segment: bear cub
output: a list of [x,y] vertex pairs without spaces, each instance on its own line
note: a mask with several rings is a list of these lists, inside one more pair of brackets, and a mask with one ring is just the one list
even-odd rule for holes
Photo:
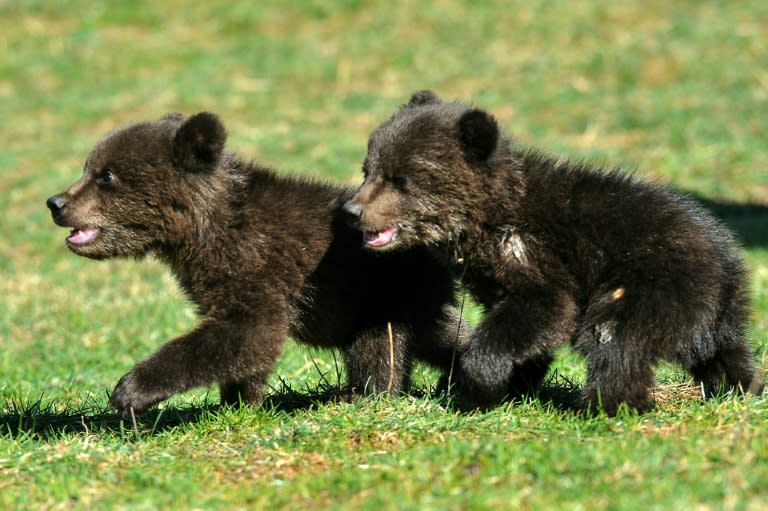
[[117,411],[140,413],[172,395],[194,387],[219,383],[222,403],[259,402],[263,388],[288,335],[305,344],[342,350],[351,392],[397,392],[407,389],[412,359],[422,360],[446,372],[469,330],[454,307],[454,284],[450,273],[422,248],[381,256],[362,249],[362,235],[347,224],[342,207],[354,194],[354,189],[278,175],[274,171],[246,161],[225,149],[226,130],[217,116],[204,112],[186,118],[172,113],[158,120],[119,127],[103,137],[88,156],[82,177],[63,193],[51,197],[47,203],[56,225],[73,228],[65,243],[73,253],[95,259],[152,255],[167,263],[189,299],[196,305],[201,321],[195,329],[170,341],[120,379],[109,400]]
[[678,361],[699,381],[706,397],[731,388],[760,394],[763,385],[744,337],[748,315],[748,293],[744,264],[731,234],[697,204],[670,189],[640,181],[618,171],[606,171],[524,149],[502,134],[490,113],[458,103],[443,102],[431,91],[421,91],[371,134],[364,168],[365,182],[345,208],[355,218],[368,248],[381,251],[426,246],[450,265],[486,311],[460,358],[456,386],[457,401],[481,407],[534,389],[544,378],[556,347],[568,342],[587,359],[587,374],[580,405],[584,410],[614,414],[622,403],[641,412],[653,407],[654,364],[661,360]]

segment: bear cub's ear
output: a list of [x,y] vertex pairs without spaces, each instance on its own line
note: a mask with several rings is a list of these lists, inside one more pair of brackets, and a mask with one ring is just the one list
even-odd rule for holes
[[204,172],[211,171],[218,165],[224,149],[227,136],[224,126],[216,115],[206,112],[202,112],[189,117],[181,123],[174,137],[174,158],[176,165],[192,172]]
[[422,90],[414,93],[411,97],[409,101],[408,106],[416,106],[434,104],[438,104],[442,102],[437,95],[430,90]]
[[491,115],[484,111],[479,109],[471,109],[464,113],[458,121],[458,131],[459,143],[466,158],[477,161],[485,161],[492,153],[496,147],[499,135],[499,130],[496,121]]

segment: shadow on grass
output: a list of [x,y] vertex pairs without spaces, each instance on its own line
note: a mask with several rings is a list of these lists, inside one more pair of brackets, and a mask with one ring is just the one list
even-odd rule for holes
[[555,370],[550,372],[543,382],[534,391],[509,396],[501,401],[483,406],[479,408],[473,405],[465,405],[460,402],[455,402],[452,396],[441,393],[436,394],[422,393],[414,393],[419,397],[435,397],[440,400],[441,404],[451,410],[464,414],[472,413],[478,410],[483,411],[489,411],[496,408],[528,402],[538,403],[544,409],[549,409],[561,412],[579,413],[579,403],[581,395],[581,386],[566,376],[561,374]]
[[[118,434],[127,438],[160,434],[181,426],[196,423],[217,415],[222,409],[221,405],[211,403],[178,407],[170,406],[151,410],[139,416],[126,416],[97,405],[80,408],[71,408],[56,402],[46,402],[41,398],[33,402],[9,401],[0,411],[0,436],[15,438],[25,437],[43,441],[54,440],[68,434]],[[280,413],[292,413],[330,402],[336,402],[348,399],[349,394],[339,387],[322,386],[307,392],[297,392],[283,383],[281,389],[276,389],[258,406],[262,409]]]
[[741,244],[745,247],[768,247],[768,205],[752,203],[739,203],[707,198],[693,195],[695,199],[733,230]]
[[197,421],[205,414],[213,410],[214,406],[195,406],[187,408],[168,408],[160,410],[152,410],[143,415],[132,418],[123,416],[100,407],[90,407],[74,409],[52,402],[46,403],[41,399],[31,403],[10,402],[6,404],[0,415],[0,435],[16,438],[26,437],[41,440],[55,439],[67,434],[84,434],[121,433],[127,435],[135,433],[158,433],[172,429],[183,424]]
[[[210,403],[177,407],[167,405],[160,409],[153,409],[140,416],[124,416],[96,404],[76,409],[52,401],[46,403],[42,398],[32,402],[9,401],[0,412],[0,436],[19,439],[26,438],[44,442],[58,439],[65,435],[118,435],[126,440],[136,439],[160,434],[184,426],[208,420],[216,420],[216,415],[223,410],[221,405]],[[355,398],[340,385],[321,384],[318,388],[296,391],[281,380],[279,388],[273,388],[258,407],[271,413],[293,414],[330,403],[350,401]],[[517,399],[532,399],[559,411],[575,411],[580,389],[578,385],[555,372],[531,395]],[[418,398],[438,400],[448,410],[470,413],[475,410],[462,410],[453,404],[451,398],[434,390],[414,389],[411,394]],[[493,407],[505,405],[500,403]]]
[[553,371],[537,389],[532,397],[544,404],[550,406],[557,411],[578,412],[582,388],[579,384],[567,377],[558,373],[557,371]]

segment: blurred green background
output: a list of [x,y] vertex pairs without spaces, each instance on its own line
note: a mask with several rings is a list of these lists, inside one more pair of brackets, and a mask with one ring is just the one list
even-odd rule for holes
[[[356,184],[369,133],[416,90],[430,88],[446,99],[461,99],[492,111],[510,135],[541,149],[605,166],[621,165],[648,179],[670,183],[702,199],[735,230],[746,248],[755,302],[750,335],[762,368],[768,367],[768,149],[768,1],[621,1],[358,1],[166,2],[0,1],[0,296],[0,391],[8,418],[13,407],[44,397],[54,410],[106,405],[106,392],[131,365],[168,339],[191,327],[195,320],[166,270],[154,261],[91,261],[76,257],[62,246],[66,231],[51,224],[44,200],[77,179],[89,149],[103,133],[121,123],[156,118],[167,112],[216,111],[228,127],[230,148],[271,167]],[[331,356],[291,346],[276,373],[294,388],[312,388],[322,378],[318,372],[336,373]],[[511,493],[472,501],[404,499],[413,509],[497,506],[499,501],[533,505],[549,499],[545,488],[505,480]],[[0,453],[0,472],[36,484],[22,460],[40,447],[34,443],[21,448],[11,436]],[[735,456],[734,474],[751,469],[754,481],[766,481],[766,451],[747,463],[757,432]],[[767,490],[749,478],[725,508],[754,509],[754,495],[765,497]],[[712,466],[694,464],[705,474],[695,482],[717,481],[723,489],[699,508],[715,510],[729,483],[711,475]],[[557,370],[578,380],[583,373],[578,359],[564,352]],[[41,487],[27,505],[47,507],[59,499]],[[685,375],[671,368],[661,370],[661,383],[685,382]],[[468,437],[500,448],[509,442],[474,431]],[[357,499],[359,505],[388,506],[386,485],[380,500]],[[611,509],[610,500],[595,498],[588,509]],[[432,374],[421,372],[415,385],[428,390]],[[552,506],[567,509],[568,496],[555,493]],[[678,499],[671,485],[659,510]],[[671,411],[683,422],[689,401]],[[656,476],[651,462],[640,472],[643,478]],[[491,466],[488,474],[505,473],[509,465]],[[10,478],[0,488],[9,493],[16,479]],[[450,482],[445,492],[449,495],[461,483]],[[475,473],[457,471],[457,481]],[[589,480],[576,481],[588,493]],[[205,388],[192,399],[207,399]]]

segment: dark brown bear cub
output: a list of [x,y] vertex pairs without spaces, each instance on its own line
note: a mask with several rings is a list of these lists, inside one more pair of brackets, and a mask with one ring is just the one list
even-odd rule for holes
[[403,247],[428,246],[454,267],[457,274],[486,310],[461,360],[456,397],[473,405],[491,404],[506,395],[526,392],[542,382],[556,347],[568,342],[586,358],[588,374],[581,405],[588,410],[602,409],[613,415],[622,402],[641,412],[652,408],[653,365],[662,359],[680,362],[699,382],[707,396],[725,389],[737,388],[755,393],[762,392],[762,380],[753,365],[751,352],[745,340],[748,300],[743,261],[730,233],[695,203],[663,187],[641,182],[617,171],[606,172],[521,148],[500,133],[494,118],[483,110],[440,101],[432,92],[420,92],[371,135],[364,168],[365,182],[345,209],[357,218],[367,246],[380,251]]
[[407,388],[413,356],[446,371],[466,329],[453,306],[454,291],[451,276],[422,248],[382,257],[362,249],[362,234],[348,226],[341,207],[355,192],[350,189],[277,175],[273,171],[245,161],[225,150],[226,131],[215,114],[201,113],[185,119],[175,113],[160,120],[123,126],[107,134],[89,154],[82,177],[65,192],[47,200],[56,224],[73,229],[65,242],[74,253],[96,259],[152,254],[168,264],[202,318],[197,329],[170,341],[120,379],[109,401],[116,410],[141,412],[174,394],[218,381],[223,403],[258,402],[262,397],[262,389],[288,335],[305,344],[342,349],[352,390],[397,392]]

